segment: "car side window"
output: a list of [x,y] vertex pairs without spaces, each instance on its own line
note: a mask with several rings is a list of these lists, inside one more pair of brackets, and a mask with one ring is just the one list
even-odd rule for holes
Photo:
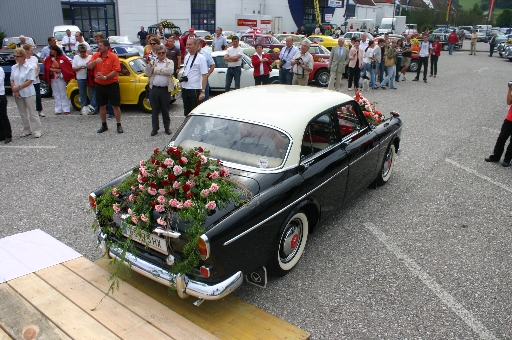
[[361,122],[357,114],[356,103],[350,102],[341,105],[335,109],[337,114],[340,133],[341,137],[343,138],[351,134],[355,131],[361,130],[365,126]]
[[130,72],[125,64],[121,63],[121,71],[120,76],[130,76]]
[[216,68],[227,68],[227,63],[223,58],[223,56],[219,56],[214,58]]
[[323,114],[308,123],[303,136],[301,152],[301,159],[318,152],[336,143],[337,141],[337,134],[335,128],[334,121],[330,109],[329,112]]

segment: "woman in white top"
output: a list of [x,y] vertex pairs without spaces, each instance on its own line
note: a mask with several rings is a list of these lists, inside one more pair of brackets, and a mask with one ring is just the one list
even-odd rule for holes
[[46,116],[42,112],[42,104],[40,92],[40,80],[39,76],[40,72],[40,67],[38,58],[33,55],[33,48],[30,44],[25,44],[21,47],[26,51],[26,62],[33,64],[36,68],[35,80],[33,83],[34,88],[36,92],[36,110],[41,118]]
[[[376,71],[371,68],[371,62],[373,61],[374,57],[373,57],[375,42],[371,39],[368,44],[368,45],[363,52],[363,58],[364,68],[361,75],[361,79],[364,79],[368,80],[367,72],[370,73],[371,78],[370,83],[374,88],[375,80],[375,72]],[[359,88],[362,88],[362,80],[360,80],[360,84]]]
[[26,51],[22,48],[18,48],[14,50],[14,56],[17,62],[11,69],[10,83],[13,95],[22,119],[23,130],[20,137],[25,137],[32,134],[35,138],[41,137],[42,133],[40,120],[35,107],[36,102],[35,98],[36,94],[34,87],[32,84],[36,77],[35,76],[36,68],[30,63],[26,62]]
[[79,44],[78,49],[79,54],[73,58],[72,67],[73,70],[76,74],[76,78],[78,83],[80,99],[81,108],[80,114],[87,114],[88,107],[87,106],[88,99],[87,98],[87,69],[86,65],[89,61],[93,55],[87,55],[87,48],[85,45]]
[[3,68],[0,67],[0,141],[4,141],[5,145],[12,141],[12,134],[11,125],[9,119],[7,115],[7,98],[5,94],[5,89],[4,84],[5,74]]

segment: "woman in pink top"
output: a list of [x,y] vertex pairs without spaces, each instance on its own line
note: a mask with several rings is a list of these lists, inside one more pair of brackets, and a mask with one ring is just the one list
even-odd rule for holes
[[349,70],[348,91],[352,90],[352,82],[354,85],[356,93],[359,90],[358,87],[361,70],[363,63],[363,55],[359,48],[360,43],[357,39],[353,41],[353,45],[349,52],[349,65],[348,63]]
[[437,72],[437,64],[442,48],[442,44],[440,43],[440,39],[438,36],[434,38],[436,39],[432,45],[432,51],[430,61],[431,65],[430,66],[430,77],[434,77],[435,79]]

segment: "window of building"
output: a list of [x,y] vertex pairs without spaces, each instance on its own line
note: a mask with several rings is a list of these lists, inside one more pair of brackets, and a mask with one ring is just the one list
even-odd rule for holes
[[117,34],[115,10],[115,3],[110,0],[76,0],[74,1],[61,1],[64,23],[65,24],[78,26],[83,34],[86,41],[91,42],[93,39],[93,34],[96,32],[102,32],[106,37]]
[[191,23],[193,28],[197,30],[205,30],[213,34],[215,31],[215,18],[216,0],[191,0]]

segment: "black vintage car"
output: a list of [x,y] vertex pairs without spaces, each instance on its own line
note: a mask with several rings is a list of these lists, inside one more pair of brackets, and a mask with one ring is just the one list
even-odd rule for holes
[[[329,214],[342,208],[346,203],[371,185],[382,185],[389,181],[395,165],[395,159],[401,143],[402,122],[396,113],[378,123],[368,121],[356,100],[344,94],[317,88],[296,86],[268,85],[240,89],[213,98],[194,109],[174,136],[169,147],[181,146],[185,149],[200,147],[211,151],[211,158],[220,160],[230,171],[230,179],[240,183],[251,192],[252,198],[239,206],[231,205],[206,217],[204,234],[200,238],[202,252],[199,266],[193,272],[173,277],[169,272],[174,259],[183,257],[186,223],[180,222],[175,230],[162,231],[156,220],[159,215],[154,212],[151,223],[155,230],[149,237],[153,246],[147,247],[135,238],[136,252],[125,255],[133,270],[161,283],[175,286],[180,297],[197,296],[196,306],[204,300],[220,299],[241,285],[244,277],[251,282],[265,286],[267,272],[274,276],[282,276],[292,270],[300,259],[310,235]],[[114,236],[107,229],[126,228],[126,223],[114,218],[112,224],[97,236],[107,256],[121,258],[123,250],[107,246]],[[92,208],[105,189],[122,181],[127,174],[91,193],[89,198]],[[260,105],[232,105],[250,99],[251,103],[260,100],[273,104],[262,109]],[[119,214],[126,214],[128,205]]]

